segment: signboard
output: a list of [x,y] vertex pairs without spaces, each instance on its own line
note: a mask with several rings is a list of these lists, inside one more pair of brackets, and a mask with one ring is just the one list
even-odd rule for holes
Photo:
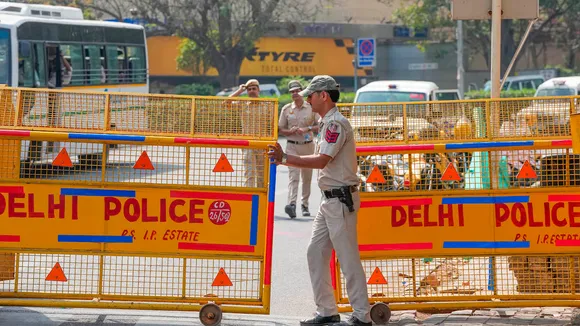
[[377,255],[377,251],[391,251],[395,255],[407,256],[412,255],[422,256],[439,255],[492,254],[508,254],[532,252],[536,254],[569,253],[577,253],[580,246],[580,195],[576,194],[539,194],[472,196],[440,196],[413,198],[367,199],[361,202],[358,226],[361,255]]
[[[451,8],[453,20],[490,20],[491,16],[492,0],[452,0]],[[502,12],[502,19],[534,19],[539,17],[539,0],[501,0]]]
[[373,38],[359,38],[357,41],[357,61],[358,67],[362,68],[369,67],[376,67],[376,40]]
[[408,67],[409,70],[437,70],[438,68],[438,63],[418,63],[416,64],[409,64]]
[[3,185],[0,189],[0,222],[2,226],[0,241],[5,248],[33,249],[100,250],[103,243],[105,252],[118,253],[156,252],[170,254],[180,254],[196,252],[236,252],[263,257],[263,244],[258,235],[265,233],[265,219],[259,219],[259,214],[266,214],[266,195],[139,188],[135,190],[126,189],[66,188],[56,185]]
[[[355,57],[355,42],[351,39],[327,38],[297,38],[265,37],[258,40],[252,50],[242,62],[240,76],[287,76],[291,75],[312,76],[323,74],[335,76],[352,76],[353,72],[352,62]],[[177,61],[181,39],[175,36],[153,36],[147,38],[149,61],[150,76],[162,76],[166,77],[179,76],[195,76],[200,74],[177,69]],[[219,76],[216,68],[211,68],[206,72],[206,76]]]

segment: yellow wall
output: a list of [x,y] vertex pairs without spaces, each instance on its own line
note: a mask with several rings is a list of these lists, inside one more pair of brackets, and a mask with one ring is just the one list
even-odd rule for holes
[[[353,70],[352,62],[354,55],[348,53],[348,47],[352,48],[352,40],[346,39],[314,38],[289,38],[267,37],[256,42],[256,50],[251,60],[245,59],[242,65],[240,75],[245,76],[284,76],[293,75],[312,76],[320,74],[326,74],[334,76],[353,76]],[[148,38],[148,48],[150,71],[151,76],[191,76],[193,73],[182,71],[177,69],[176,59],[178,55],[179,37],[156,36]],[[214,68],[207,72],[207,76],[217,76],[217,72]],[[361,75],[365,72],[361,69]]]

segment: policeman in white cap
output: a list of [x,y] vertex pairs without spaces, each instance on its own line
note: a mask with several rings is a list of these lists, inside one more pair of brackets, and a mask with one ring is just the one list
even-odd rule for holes
[[[365,273],[360,258],[357,235],[357,215],[360,208],[360,199],[358,188],[356,150],[353,130],[349,122],[338,110],[336,106],[340,95],[339,86],[331,76],[322,75],[314,78],[306,89],[300,93],[311,104],[313,111],[323,117],[320,126],[320,132],[314,155],[301,156],[284,153],[279,143],[270,147],[269,157],[276,163],[294,167],[320,169],[318,180],[323,196],[318,213],[314,220],[312,234],[307,253],[310,275],[317,309],[315,317],[301,321],[301,326],[344,325],[371,326],[370,307]],[[348,321],[341,322],[333,291],[329,264],[333,248],[335,250],[346,281],[347,292],[353,312]]]
[[[313,135],[318,132],[318,121],[320,117],[317,113],[313,112],[311,106],[298,93],[304,89],[300,82],[296,80],[291,80],[288,85],[289,91],[292,95],[293,102],[287,104],[281,109],[279,121],[279,132],[287,138],[286,153],[297,155],[310,155],[314,154],[314,150]],[[300,181],[300,177],[302,177],[301,211],[303,216],[310,216],[309,205],[309,199],[311,192],[312,169],[308,168],[297,168],[289,166],[289,191],[287,204],[284,211],[292,218],[296,218],[296,205],[298,194],[298,188]]]

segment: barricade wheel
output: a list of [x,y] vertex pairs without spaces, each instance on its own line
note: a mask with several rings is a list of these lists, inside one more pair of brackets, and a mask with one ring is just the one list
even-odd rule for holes
[[370,312],[370,316],[373,322],[378,325],[387,325],[391,317],[391,311],[388,305],[384,303],[380,303],[375,303],[371,308]]
[[221,321],[222,317],[222,312],[221,308],[217,305],[213,303],[208,303],[203,306],[200,311],[199,316],[201,323],[205,326],[210,326],[219,325]]

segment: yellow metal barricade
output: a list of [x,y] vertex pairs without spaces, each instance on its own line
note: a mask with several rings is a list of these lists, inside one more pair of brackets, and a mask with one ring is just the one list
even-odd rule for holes
[[572,131],[572,135],[573,147],[575,151],[580,153],[580,110],[579,112],[577,108],[577,112],[573,113],[571,119]]
[[222,312],[269,314],[275,181],[275,165],[271,165],[266,155],[267,146],[277,141],[277,101],[204,97],[51,91],[14,88],[0,88],[0,135],[2,162],[0,166],[0,305],[8,305],[183,310],[201,310],[200,318],[205,325],[218,325]]
[[[484,307],[545,306],[580,306],[580,155],[572,149],[571,132],[571,113],[576,113],[577,97],[559,97],[417,103],[343,104],[340,109],[348,112],[356,136],[361,198],[358,226],[360,250],[368,282],[369,299],[373,305],[370,317],[379,325],[389,320],[391,310],[424,309],[454,309]],[[345,281],[338,261],[333,259],[335,294],[343,312],[350,310]]]

